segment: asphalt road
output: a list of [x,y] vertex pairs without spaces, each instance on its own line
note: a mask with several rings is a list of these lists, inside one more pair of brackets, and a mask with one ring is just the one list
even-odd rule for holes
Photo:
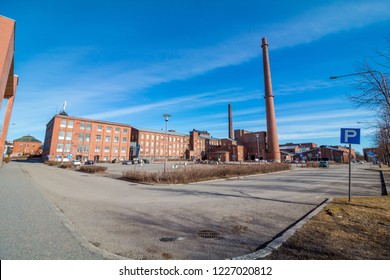
[[[328,197],[348,195],[348,166],[333,166],[328,169],[298,169],[287,172],[184,185],[153,186],[136,184],[97,175],[92,175],[46,166],[42,164],[17,163],[13,162],[0,168],[1,175],[11,173],[30,179],[35,187],[20,190],[28,196],[34,195],[42,198],[38,190],[62,212],[82,238],[97,248],[129,259],[225,259],[251,253],[316,207]],[[366,170],[368,165],[353,165],[353,195],[381,195],[381,186],[379,172]],[[40,206],[27,203],[32,219]],[[48,212],[55,212],[54,208],[48,207]],[[24,238],[19,235],[15,240]],[[14,215],[10,209],[8,215]],[[41,239],[46,237],[43,233]]]
[[21,260],[26,259],[37,259],[42,260],[51,259],[106,259],[110,255],[95,248],[81,238],[75,238],[80,234],[76,231],[74,231],[71,225],[52,203],[43,197],[32,181],[26,167],[28,164],[9,163],[4,165],[0,170],[0,259],[4,260],[9,259]]

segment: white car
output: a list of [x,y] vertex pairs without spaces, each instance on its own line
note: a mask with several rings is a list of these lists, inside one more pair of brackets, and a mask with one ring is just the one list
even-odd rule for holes
[[73,160],[72,163],[74,166],[81,166],[81,161],[79,160]]

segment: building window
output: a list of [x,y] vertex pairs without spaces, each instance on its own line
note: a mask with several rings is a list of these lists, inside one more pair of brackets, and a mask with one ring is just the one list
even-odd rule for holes
[[114,138],[114,143],[118,143],[119,142],[119,138],[120,137],[116,136]]
[[86,127],[87,128],[85,129],[90,131],[92,128],[92,124],[91,123],[87,123]]
[[128,131],[128,129],[124,128],[123,131],[123,133],[127,133]]
[[78,140],[79,142],[83,142],[84,140],[84,133],[82,132],[80,132],[78,136]]
[[65,144],[65,147],[64,152],[70,152],[70,148],[71,148],[70,144]]
[[91,135],[92,134],[88,133],[86,135],[86,139],[85,139],[88,143],[90,141]]
[[58,152],[62,152],[63,150],[63,144],[59,143],[58,142],[56,151]]
[[147,134],[146,137],[147,140],[149,140],[149,134]]
[[113,148],[114,152],[114,153],[118,153],[119,150],[117,146],[116,146]]
[[65,132],[63,131],[59,131],[59,134],[58,139],[62,140],[65,139]]
[[66,135],[66,140],[72,140],[72,132],[67,132]]
[[104,161],[108,161],[108,156],[104,156],[103,160],[104,158]]
[[96,135],[96,142],[101,142],[102,136],[100,135]]
[[60,127],[66,127],[66,120],[61,120],[60,125]]
[[110,136],[106,136],[105,141],[106,142],[110,142],[111,140]]
[[104,148],[104,152],[109,152],[110,151],[110,147],[109,146],[105,146]]
[[115,128],[115,133],[118,133],[116,134],[120,133],[120,128]]
[[144,135],[145,134],[141,133],[141,139],[144,139]]
[[89,151],[89,145],[85,145],[84,148],[84,153],[88,153]]
[[112,131],[112,127],[111,126],[107,126],[106,128],[106,132],[110,132],[109,133]]
[[77,149],[77,153],[82,153],[82,145],[80,144],[78,144]]
[[98,125],[97,127],[97,131],[102,131],[102,125]]
[[74,124],[74,121],[68,121],[68,128],[73,128]]
[[85,124],[86,123],[82,122],[80,124],[80,130],[85,130]]
[[95,148],[95,152],[100,152],[101,147],[100,146],[96,146]]
[[122,155],[124,153],[126,153],[126,147],[122,147],[121,150]]
[[127,137],[123,137],[122,140],[123,143],[127,143]]

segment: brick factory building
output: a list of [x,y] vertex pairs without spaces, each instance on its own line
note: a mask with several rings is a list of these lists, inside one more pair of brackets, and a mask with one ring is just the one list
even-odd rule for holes
[[190,133],[190,138],[188,154],[187,153],[187,158],[194,160],[202,160],[207,158],[207,153],[208,151],[216,148],[221,146],[221,141],[220,139],[211,137],[210,133],[206,131],[202,131],[193,129]]
[[15,21],[4,17],[0,15],[0,111],[4,100],[7,100],[7,103],[5,113],[4,120],[0,121],[0,166],[2,165],[5,148],[5,144],[11,117],[18,81],[18,76],[14,75],[14,57],[15,25]]
[[[169,159],[185,159],[188,149],[189,145],[190,137],[187,135],[180,134],[173,131],[168,131],[167,134],[163,131],[158,131],[132,128],[131,137],[132,147],[131,156],[136,157],[145,158],[153,160],[161,160],[165,158],[165,153]],[[138,154],[137,153],[137,149],[139,149]]]
[[237,129],[239,130],[234,130],[235,139],[239,145],[243,145],[243,159],[252,160],[256,159],[263,160],[272,159],[270,154],[267,154],[267,143],[266,132],[262,131],[257,132],[253,132]]
[[[325,146],[316,147],[312,149],[301,152],[296,153],[293,157],[294,160],[320,161],[322,160],[339,162],[340,163],[349,163],[349,151],[348,147],[342,146],[327,146],[323,145]],[[351,150],[352,160],[355,160],[356,158],[355,150],[353,149]]]
[[208,151],[207,152],[207,159],[212,160],[222,161],[226,162],[231,161],[243,161],[244,159],[244,146],[238,144],[236,140],[228,139],[222,139],[221,142],[221,146],[215,148]]
[[41,144],[42,142],[32,136],[28,135],[14,140],[13,143],[13,151],[11,155],[11,157],[17,157],[25,155],[40,155],[41,153]]
[[75,159],[83,161],[90,160],[108,162],[115,160],[125,160],[130,158],[131,125],[109,122],[69,116],[65,114],[56,114],[49,122],[46,126],[46,131],[43,149],[43,155],[47,161],[61,161]]

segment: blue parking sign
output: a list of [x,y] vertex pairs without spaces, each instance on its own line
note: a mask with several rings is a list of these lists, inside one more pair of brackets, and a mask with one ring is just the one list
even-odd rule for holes
[[340,142],[346,144],[360,144],[360,129],[354,128],[341,128],[341,138]]

